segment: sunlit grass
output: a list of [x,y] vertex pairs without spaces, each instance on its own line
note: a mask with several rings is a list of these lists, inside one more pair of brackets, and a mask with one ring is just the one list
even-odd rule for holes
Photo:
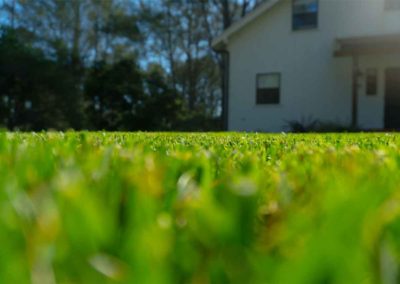
[[0,279],[2,283],[140,283],[393,283],[399,282],[400,247],[400,135],[390,134],[267,135],[253,134],[75,133],[0,133]]

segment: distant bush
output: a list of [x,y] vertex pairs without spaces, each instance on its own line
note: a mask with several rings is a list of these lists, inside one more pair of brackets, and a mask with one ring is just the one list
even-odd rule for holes
[[345,125],[341,123],[329,121],[322,121],[315,119],[310,118],[306,119],[302,119],[298,120],[291,120],[286,123],[291,132],[298,133],[302,133],[313,132],[317,133],[340,132],[355,132],[360,131],[360,128],[349,125]]
[[202,131],[218,131],[222,129],[221,120],[218,116],[217,118],[207,116],[202,112],[191,112],[188,110],[181,112],[177,118],[174,124],[174,130],[179,131],[193,131],[197,132]]

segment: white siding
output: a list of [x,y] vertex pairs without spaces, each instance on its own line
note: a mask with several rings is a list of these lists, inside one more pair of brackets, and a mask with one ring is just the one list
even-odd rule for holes
[[[306,120],[310,118],[345,124],[351,123],[352,58],[333,58],[334,42],[336,38],[396,33],[400,33],[400,11],[384,11],[383,0],[320,0],[319,25],[316,30],[292,31],[291,22],[291,0],[284,0],[277,4],[270,10],[229,38],[228,47],[230,54],[230,77],[229,112],[228,125],[230,130],[263,131],[279,132],[287,129],[287,122],[291,120]],[[360,78],[359,99],[359,125],[366,128],[383,128],[384,76],[384,68],[389,67],[400,66],[400,56],[369,56],[360,58],[360,68],[375,67],[379,68],[379,94],[375,97],[365,96],[364,78]],[[256,73],[281,72],[281,101],[279,105],[256,105]]]
[[376,96],[366,96],[366,80],[364,76],[359,79],[359,101],[358,99],[359,108],[358,119],[360,127],[368,129],[369,128],[375,129],[384,127],[384,106],[385,84],[385,71],[387,68],[400,67],[400,55],[389,55],[385,56],[364,56],[360,58],[360,70],[365,74],[367,68],[376,68],[378,72],[378,91]]

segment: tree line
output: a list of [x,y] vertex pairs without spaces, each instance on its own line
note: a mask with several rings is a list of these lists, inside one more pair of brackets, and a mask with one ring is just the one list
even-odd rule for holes
[[221,130],[222,73],[226,65],[220,54],[213,51],[211,45],[212,39],[259,4],[259,0],[4,0],[0,4],[0,126],[11,130],[80,129],[125,131],[140,130]]

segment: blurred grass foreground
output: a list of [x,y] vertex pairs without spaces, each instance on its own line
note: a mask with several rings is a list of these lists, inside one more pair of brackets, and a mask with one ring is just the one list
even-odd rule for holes
[[245,134],[81,133],[49,133],[29,134],[0,132],[0,283],[399,283],[400,277],[400,135],[391,134],[264,135],[260,134]]

